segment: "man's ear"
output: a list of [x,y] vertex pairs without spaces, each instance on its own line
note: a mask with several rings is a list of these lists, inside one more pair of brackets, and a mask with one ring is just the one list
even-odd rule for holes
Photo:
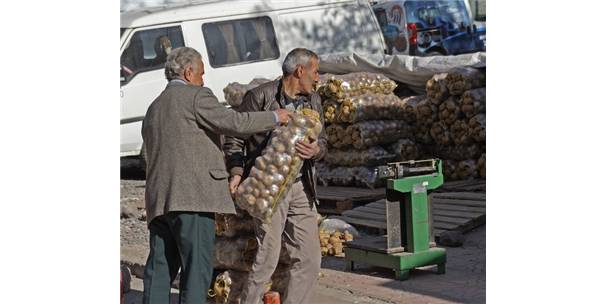
[[301,78],[301,77],[303,73],[303,66],[301,65],[297,65],[297,67],[296,67],[294,75],[297,77],[295,78]]
[[193,69],[192,65],[188,65],[184,70],[184,77],[185,79],[188,83],[191,82],[191,81],[193,77]]

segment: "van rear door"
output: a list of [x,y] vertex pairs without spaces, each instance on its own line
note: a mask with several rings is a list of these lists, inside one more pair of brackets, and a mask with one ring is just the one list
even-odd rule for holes
[[184,46],[183,34],[180,25],[164,25],[153,27],[134,29],[122,45],[120,61],[121,109],[121,156],[129,156],[138,155],[142,145],[141,130],[141,124],[148,107],[151,103],[163,90],[167,82],[164,76],[164,64],[167,56],[171,49]]

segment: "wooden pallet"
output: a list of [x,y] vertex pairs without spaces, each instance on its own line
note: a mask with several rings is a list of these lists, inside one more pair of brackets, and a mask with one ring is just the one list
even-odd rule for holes
[[[345,211],[361,206],[366,203],[376,201],[385,198],[385,188],[370,189],[366,188],[354,187],[318,186],[317,192],[320,203],[318,210],[321,214],[330,215],[340,215]],[[473,180],[456,181],[446,182],[434,192],[485,192],[485,180],[481,179],[471,179]]]
[[[430,201],[432,212],[434,234],[437,238],[443,231],[455,230],[466,232],[476,227],[485,223],[486,215],[486,211],[485,194],[472,192],[444,192],[430,194]],[[385,200],[383,199],[343,212],[339,218],[353,225],[374,228],[382,230],[386,230]]]
[[486,183],[485,179],[470,179],[472,180],[452,181],[446,182],[434,191],[437,192],[486,192]]
[[340,215],[343,211],[350,210],[363,204],[385,198],[385,188],[370,189],[366,188],[350,187],[322,186],[317,186],[317,193],[320,204],[318,210],[321,214],[335,214]]

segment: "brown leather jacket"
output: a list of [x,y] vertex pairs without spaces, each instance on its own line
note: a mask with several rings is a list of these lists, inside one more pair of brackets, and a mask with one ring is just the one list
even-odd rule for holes
[[[259,156],[269,141],[271,132],[265,132],[263,133],[258,133],[246,138],[232,137],[226,136],[224,147],[227,169],[231,176],[236,175],[241,175],[243,180],[247,177],[254,164],[254,160]],[[241,112],[272,111],[281,108],[285,108],[285,104],[281,78],[274,81],[263,84],[249,91],[245,94],[241,105],[234,110]],[[327,151],[327,142],[325,130],[323,129],[318,139],[318,144],[321,152],[312,159],[305,161],[302,170],[302,182],[311,195],[315,203],[318,203],[316,192],[316,179],[314,163],[318,160],[323,158]],[[304,107],[311,108],[319,113],[322,124],[324,125],[324,119],[320,96],[316,93],[312,93],[305,101]]]

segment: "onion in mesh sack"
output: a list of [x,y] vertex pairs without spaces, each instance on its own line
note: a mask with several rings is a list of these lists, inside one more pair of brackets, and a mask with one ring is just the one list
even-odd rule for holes
[[405,118],[407,104],[402,100],[393,94],[388,94],[366,93],[364,94],[345,99],[341,104],[339,109],[338,122],[353,123],[361,121],[387,119],[399,120]]
[[344,98],[351,97],[367,93],[392,94],[398,84],[381,74],[365,72],[356,72],[354,73],[339,75],[325,74],[321,76],[321,79],[317,90],[320,95],[326,99],[334,100],[338,102],[342,102]]
[[293,118],[288,124],[273,131],[269,142],[262,155],[257,158],[249,176],[240,184],[236,192],[235,201],[238,206],[246,211],[252,216],[265,222],[269,222],[277,206],[296,177],[303,164],[303,160],[296,155],[295,146],[296,142],[317,139],[322,129],[319,113],[309,109],[303,109],[296,112]]

